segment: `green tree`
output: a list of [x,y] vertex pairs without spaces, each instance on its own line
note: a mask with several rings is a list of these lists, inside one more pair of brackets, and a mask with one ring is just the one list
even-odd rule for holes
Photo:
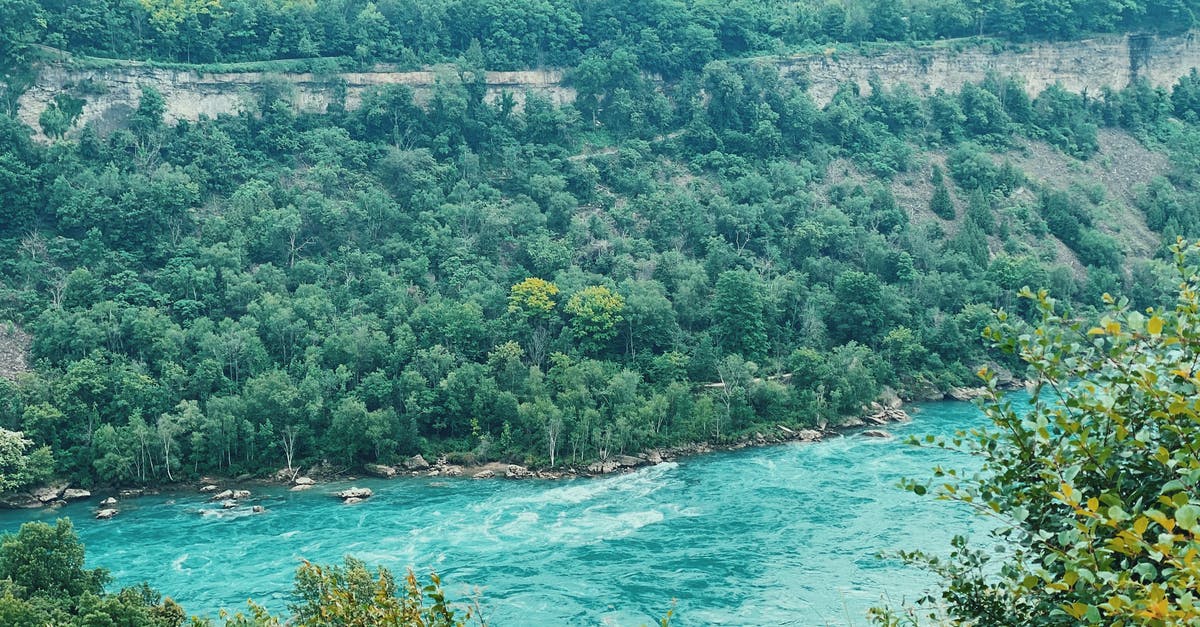
[[721,273],[717,281],[712,306],[720,343],[725,352],[740,355],[748,359],[760,359],[767,352],[767,337],[764,317],[763,284],[757,274],[741,270],[732,270]]
[[573,294],[565,305],[564,310],[570,317],[570,324],[573,334],[588,351],[595,352],[602,350],[617,333],[617,324],[624,319],[622,313],[625,308],[625,299],[605,286],[589,286]]
[[934,188],[929,207],[932,212],[939,217],[948,220],[953,220],[956,216],[956,212],[952,198],[942,176],[941,169],[935,167],[933,178],[933,182]]
[[34,443],[26,438],[22,432],[0,428],[0,493],[18,490],[48,479],[54,470],[53,456],[48,446],[39,447],[30,451]]
[[0,541],[0,579],[9,579],[25,596],[77,597],[85,593],[99,594],[109,578],[103,569],[84,570],[84,547],[79,541],[69,519],[58,519],[54,526],[39,522],[24,523],[16,534],[6,534]]

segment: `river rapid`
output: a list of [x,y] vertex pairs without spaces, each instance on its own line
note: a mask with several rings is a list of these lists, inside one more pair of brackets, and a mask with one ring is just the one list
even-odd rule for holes
[[916,405],[912,423],[887,427],[898,437],[886,440],[851,434],[817,443],[799,443],[710,454],[609,477],[563,481],[521,481],[430,478],[357,481],[376,493],[366,502],[346,506],[329,494],[349,484],[323,484],[303,493],[276,487],[255,489],[253,503],[266,506],[267,513],[251,514],[248,507],[224,512],[198,494],[150,496],[122,502],[120,515],[110,521],[92,520],[93,501],[50,510],[0,511],[0,530],[13,533],[24,521],[70,516],[87,548],[88,565],[109,568],[118,586],[144,581],[180,602],[189,613],[212,616],[221,608],[243,609],[248,598],[277,611],[287,607],[293,574],[300,561],[339,562],[346,553],[401,573],[407,567],[440,573],[450,595],[461,599],[475,594],[490,625],[654,625],[676,602],[673,624],[865,625],[869,606],[915,599],[935,581],[927,574],[879,553],[915,547],[946,554],[951,536],[962,532],[984,542],[987,523],[960,506],[906,493],[896,486],[901,477],[929,477],[935,464],[963,467],[973,462],[954,453],[908,446],[901,441],[907,435],[946,435],[984,422],[980,411],[968,403],[945,402]]

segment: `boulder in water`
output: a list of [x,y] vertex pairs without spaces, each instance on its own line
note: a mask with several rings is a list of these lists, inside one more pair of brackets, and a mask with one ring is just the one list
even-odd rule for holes
[[453,465],[447,465],[442,472],[445,475],[451,477],[457,477],[463,475],[463,470],[461,466]]
[[347,505],[351,505],[363,502],[364,498],[353,497],[347,498],[342,502]]
[[315,485],[315,481],[309,477],[305,476],[300,476],[295,479],[294,482],[296,486],[305,485],[310,486]]
[[118,494],[122,498],[130,498],[139,497],[144,495],[146,491],[145,489],[137,488],[131,488],[129,489],[124,489],[120,490]]
[[302,491],[311,489],[315,486],[312,484],[297,484],[290,488],[290,491]]
[[232,509],[237,507],[238,505],[237,501],[230,499],[231,500],[226,500],[221,503],[222,508],[227,509]]
[[112,508],[106,508],[98,510],[95,514],[95,518],[103,520],[111,519],[119,513],[118,509]]
[[210,500],[215,501],[222,501],[227,500],[233,498],[233,490],[224,490],[212,496]]
[[200,490],[201,493],[213,493],[218,491],[219,487],[214,484],[208,484],[201,487]]
[[353,487],[339,492],[335,495],[343,500],[356,499],[361,500],[371,497],[373,493],[369,488],[364,488]]
[[118,503],[117,499],[110,496],[100,502],[100,506],[104,508],[109,508],[116,507]]
[[366,464],[364,467],[365,472],[370,475],[382,478],[394,478],[397,473],[394,467],[378,464]]
[[255,513],[263,513],[266,511],[264,506],[260,505],[254,505],[252,508],[252,512]]
[[487,479],[492,478],[496,475],[494,471],[490,469],[485,469],[474,474],[472,479]]
[[66,501],[70,501],[89,498],[91,497],[90,491],[81,489],[65,489],[62,495],[62,500]]
[[875,438],[892,438],[891,434],[886,431],[880,430],[870,429],[872,430],[866,430],[862,432],[863,436]]
[[233,499],[243,499],[251,497],[251,492],[248,490],[234,490],[232,496]]

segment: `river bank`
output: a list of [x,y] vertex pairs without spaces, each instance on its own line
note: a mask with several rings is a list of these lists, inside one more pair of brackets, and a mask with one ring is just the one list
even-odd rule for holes
[[[986,423],[975,406],[955,401],[910,406],[913,422],[889,424],[893,439],[831,436],[817,442],[713,452],[586,480],[493,481],[421,476],[400,481],[360,477],[296,492],[282,485],[247,486],[266,513],[254,514],[249,506],[227,510],[194,487],[124,500],[117,520],[92,520],[92,503],[71,503],[58,508],[0,511],[0,531],[13,532],[25,521],[70,517],[88,551],[88,566],[110,569],[117,587],[146,581],[193,613],[212,616],[220,609],[243,609],[248,597],[278,612],[291,602],[293,575],[301,559],[321,564],[338,562],[348,554],[401,574],[410,567],[421,575],[437,571],[453,601],[478,597],[489,624],[654,624],[678,598],[677,617],[688,624],[743,624],[752,616],[757,623],[863,624],[863,612],[886,596],[895,602],[921,594],[934,578],[877,554],[898,549],[940,551],[956,533],[982,533],[971,511],[896,488],[899,479],[930,477],[933,466],[967,468],[972,460],[942,449],[903,445],[908,437],[945,436]],[[349,507],[329,494],[353,486],[373,489],[373,497]]]
[[[881,428],[896,423],[905,423],[912,419],[898,395],[890,392],[869,406],[863,416],[849,419],[837,425],[821,425],[816,428],[790,427],[782,424],[741,436],[733,442],[701,441],[672,446],[648,448],[633,454],[617,454],[586,463],[567,464],[554,468],[533,468],[506,462],[456,464],[443,457],[428,462],[420,453],[393,465],[366,464],[359,473],[322,465],[307,468],[281,469],[268,477],[241,476],[237,477],[204,476],[195,481],[137,487],[116,487],[87,490],[73,488],[68,481],[56,481],[22,493],[12,494],[0,499],[0,508],[14,509],[57,508],[75,501],[98,502],[95,514],[98,518],[115,518],[120,512],[120,502],[140,496],[205,494],[231,508],[239,506],[234,494],[246,493],[247,499],[257,486],[288,486],[295,491],[311,490],[327,483],[353,482],[362,477],[385,479],[436,477],[473,479],[548,480],[600,477],[710,453],[799,442],[812,442],[859,433],[867,437],[889,438],[891,433]],[[944,396],[955,401],[971,401],[986,394],[986,387],[952,388]],[[1020,389],[1023,381],[1005,381],[1005,389]],[[357,503],[371,495],[366,495],[349,502]]]

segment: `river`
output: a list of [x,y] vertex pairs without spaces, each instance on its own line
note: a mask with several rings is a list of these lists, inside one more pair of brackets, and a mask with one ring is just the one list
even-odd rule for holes
[[15,531],[23,521],[70,516],[87,548],[88,566],[106,566],[120,586],[145,581],[180,602],[189,613],[213,616],[219,608],[243,609],[247,598],[279,611],[287,607],[293,572],[300,561],[335,562],[347,554],[400,571],[411,565],[420,573],[437,570],[452,595],[461,598],[476,590],[485,617],[491,625],[651,625],[675,603],[675,625],[729,624],[864,625],[867,607],[912,599],[934,582],[929,575],[878,553],[915,547],[945,553],[952,534],[965,532],[983,541],[986,523],[959,506],[906,493],[895,486],[902,477],[928,477],[934,464],[969,464],[961,455],[903,445],[904,435],[943,434],[983,423],[982,413],[968,403],[943,402],[915,406],[913,423],[888,427],[898,437],[886,441],[852,434],[818,443],[784,445],[718,453],[663,464],[618,476],[555,482],[422,478],[354,483],[375,490],[374,498],[347,506],[328,494],[348,484],[325,484],[307,492],[289,492],[281,488],[256,488],[254,503],[267,506],[267,513],[224,512],[200,495],[150,496],[123,502],[121,515],[110,521],[92,520],[93,503],[72,504],[54,511],[0,511],[0,531]]

